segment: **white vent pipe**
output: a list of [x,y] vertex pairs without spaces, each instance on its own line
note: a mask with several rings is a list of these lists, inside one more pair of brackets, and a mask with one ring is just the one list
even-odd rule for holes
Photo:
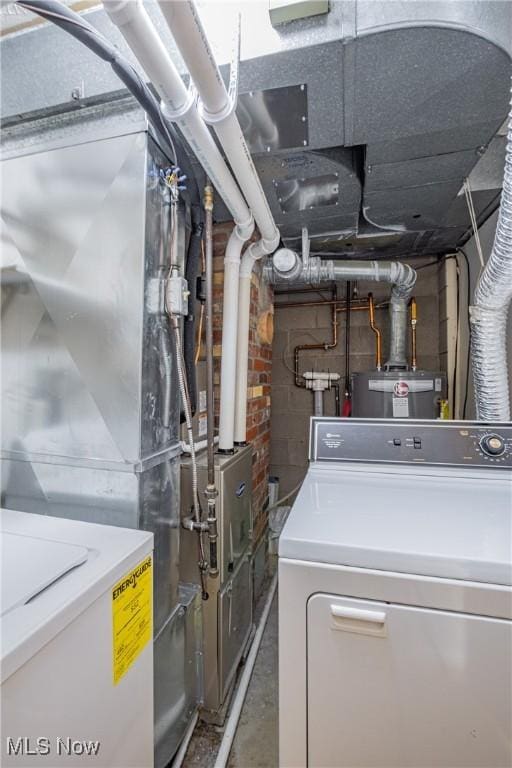
[[[255,262],[263,256],[272,253],[278,246],[280,237],[235,111],[235,105],[228,94],[205,33],[194,2],[190,0],[159,0],[160,7],[183,58],[199,95],[201,103],[201,113],[205,121],[212,125],[222,146],[237,180],[249,204],[261,236],[260,240],[250,246],[244,255],[239,275],[238,306],[238,323],[236,373],[236,396],[230,399],[234,393],[228,375],[221,377],[221,401],[220,432],[226,438],[219,441],[220,450],[232,448],[233,442],[246,443],[246,414],[249,322],[250,318],[250,291],[252,270]],[[223,319],[223,364],[224,360],[224,333],[233,334]],[[223,409],[223,391],[226,405]],[[233,259],[233,280],[235,268]]]
[[238,320],[238,273],[241,253],[244,243],[251,237],[254,227],[254,219],[210,132],[197,110],[197,103],[191,91],[187,89],[140,0],[104,0],[104,6],[113,23],[118,27],[156,89],[162,101],[162,112],[167,119],[179,125],[187,141],[229,209],[235,221],[235,227],[230,237],[226,251],[223,314],[223,328],[221,374],[221,393],[219,435],[219,447],[223,450],[230,450],[233,446],[236,363],[236,339]]
[[261,240],[248,247],[243,255],[240,269],[239,286],[239,318],[237,350],[236,392],[235,401],[235,421],[234,442],[243,446],[246,442],[247,388],[248,374],[248,361],[252,274],[255,263],[265,254],[264,247]]
[[495,237],[491,254],[477,284],[474,299],[474,306],[470,307],[472,362],[477,419],[487,421],[510,421],[510,405],[507,362],[506,329],[509,307],[512,297],[512,110],[509,118],[504,177],[501,201]]
[[243,255],[240,269],[238,302],[239,306],[239,318],[237,344],[237,367],[236,376],[235,409],[234,442],[240,446],[246,443],[247,423],[247,396],[249,345],[250,315],[252,272],[256,260],[253,255],[253,251],[250,246]]
[[177,123],[207,174],[215,185],[231,213],[235,222],[249,238],[253,228],[253,219],[245,200],[204,122],[199,115],[196,102],[191,92],[185,86],[157,31],[140,0],[103,0],[103,5],[112,22],[117,26],[160,96],[162,103],[162,112],[169,121]]
[[317,286],[326,282],[357,280],[363,280],[388,283],[392,285],[390,301],[390,342],[389,355],[385,367],[390,370],[407,368],[407,306],[412,294],[417,276],[416,271],[409,265],[393,261],[343,261],[323,260],[319,257],[309,258],[306,266],[302,266],[299,255],[288,249],[282,249],[275,254],[274,260],[265,265],[265,277],[272,285],[306,284]]
[[262,238],[263,254],[273,253],[279,242],[279,232],[276,226],[269,206],[235,112],[235,106],[228,94],[193,0],[159,0],[160,7],[191,76],[201,101],[200,109],[204,120],[212,125],[225,152],[235,176],[246,198],[252,212]]

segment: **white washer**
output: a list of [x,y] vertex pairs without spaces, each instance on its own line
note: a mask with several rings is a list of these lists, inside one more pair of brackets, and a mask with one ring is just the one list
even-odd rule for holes
[[311,428],[310,467],[279,541],[279,702],[280,766],[291,768],[353,768],[363,766],[398,768],[502,768],[512,765],[512,426],[462,422],[398,422],[393,420],[313,419]]
[[0,764],[6,768],[39,765],[55,768],[85,764],[94,768],[152,768],[153,756],[152,534],[148,533],[9,510],[0,510],[1,579],[0,672],[1,732]]

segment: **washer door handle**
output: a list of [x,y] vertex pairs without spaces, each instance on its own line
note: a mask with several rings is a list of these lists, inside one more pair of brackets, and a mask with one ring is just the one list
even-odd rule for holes
[[386,612],[378,610],[369,610],[346,606],[341,605],[331,604],[330,608],[332,621],[331,626],[333,630],[345,631],[381,637],[386,637]]

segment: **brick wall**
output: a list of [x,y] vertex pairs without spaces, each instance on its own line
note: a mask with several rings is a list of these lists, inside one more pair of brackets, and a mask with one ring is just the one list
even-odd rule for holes
[[[264,508],[267,497],[270,456],[270,389],[271,385],[273,310],[271,289],[260,281],[261,265],[256,265],[252,278],[249,344],[248,395],[247,420],[247,439],[253,447],[253,504],[254,538],[256,542],[266,527],[267,518]],[[222,345],[223,262],[226,244],[233,227],[232,222],[214,225],[213,235],[214,267],[214,296],[213,317],[214,339],[215,381],[215,409],[218,420],[220,388],[220,363]]]
[[[295,346],[331,340],[331,309],[325,306],[309,307],[276,309],[272,372],[272,407],[271,474],[280,478],[280,495],[287,493],[305,476],[308,460],[309,419],[313,412],[313,392],[295,386],[293,376],[293,351]],[[415,292],[418,306],[418,367],[428,370],[438,370],[440,363],[438,266],[432,266],[419,270]],[[369,327],[367,312],[355,311],[351,315],[351,343],[350,368],[352,372],[367,371],[375,367],[375,338]],[[329,370],[340,374],[341,398],[343,394],[345,366],[345,313],[338,315],[338,342],[336,348],[326,351],[318,350],[301,352],[300,370]],[[390,288],[384,284],[360,282],[358,286],[358,296],[363,299],[372,290],[376,303],[389,297]],[[388,309],[376,309],[376,323],[383,333],[383,354],[385,359],[389,338]],[[279,301],[318,301],[319,295],[314,293],[276,297],[276,308]],[[335,415],[334,392],[324,394],[325,416]],[[338,285],[338,299],[345,299],[345,283]],[[321,296],[330,298],[330,290],[321,288]],[[415,266],[423,263],[417,260]]]

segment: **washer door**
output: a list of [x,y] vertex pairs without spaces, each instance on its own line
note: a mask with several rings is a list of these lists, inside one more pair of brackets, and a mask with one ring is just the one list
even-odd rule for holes
[[316,593],[307,603],[308,765],[312,768],[353,768],[360,766],[399,768],[504,767],[512,764],[511,724],[512,720],[512,622],[443,611],[437,611]]

